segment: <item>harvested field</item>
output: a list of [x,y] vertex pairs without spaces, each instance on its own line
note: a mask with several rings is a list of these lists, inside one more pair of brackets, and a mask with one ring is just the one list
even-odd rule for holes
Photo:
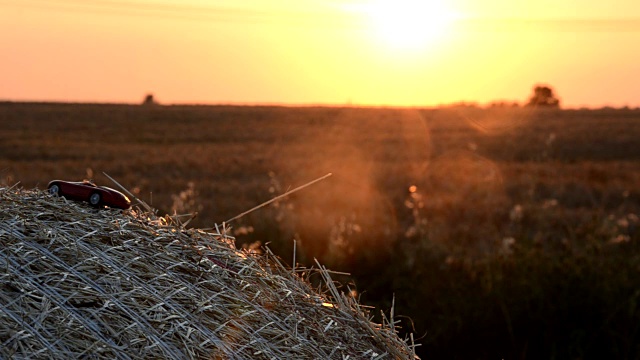
[[[363,308],[352,298],[339,293],[325,268],[296,270],[288,269],[268,250],[262,255],[235,249],[234,240],[222,228],[214,233],[185,228],[169,217],[156,217],[153,213],[134,210],[95,209],[87,205],[53,197],[42,191],[0,187],[0,358],[80,358],[103,359],[159,358],[176,359],[405,359],[415,356],[414,347],[401,340],[393,329],[393,316],[382,325],[373,324]],[[320,275],[326,286],[327,292],[315,291],[308,280],[313,274]]]
[[[236,247],[260,248],[263,243],[290,265],[295,243],[297,266],[316,266],[314,260],[352,276],[331,275],[352,289],[362,303],[376,307],[371,311],[377,324],[386,322],[379,314],[393,307],[399,330],[415,334],[418,356],[429,359],[567,359],[638,358],[640,339],[640,230],[640,109],[560,110],[457,106],[428,109],[361,108],[351,107],[146,106],[114,104],[0,103],[0,185],[43,189],[51,179],[77,180],[92,179],[101,185],[111,185],[101,172],[110,174],[161,214],[199,214],[187,226],[208,229],[284,192],[331,171],[333,177],[233,222]],[[311,279],[314,286],[322,276],[315,275]]]

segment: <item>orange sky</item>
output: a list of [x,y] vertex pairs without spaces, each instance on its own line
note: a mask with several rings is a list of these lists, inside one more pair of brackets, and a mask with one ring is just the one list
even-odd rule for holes
[[410,105],[428,106],[463,101],[486,103],[494,100],[525,101],[535,83],[548,83],[555,89],[565,107],[640,106],[640,3],[636,0],[595,1],[505,0],[455,0],[423,6],[428,1],[336,0],[252,0],[240,1],[112,0],[0,0],[0,100],[78,101],[138,103],[150,92],[162,103],[273,103],[296,104]]

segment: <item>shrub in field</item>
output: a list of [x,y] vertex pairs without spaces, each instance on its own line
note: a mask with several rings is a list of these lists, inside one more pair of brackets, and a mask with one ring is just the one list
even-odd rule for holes
[[530,98],[528,104],[529,106],[552,107],[559,108],[560,101],[555,95],[552,88],[546,85],[536,85],[533,90],[533,94]]

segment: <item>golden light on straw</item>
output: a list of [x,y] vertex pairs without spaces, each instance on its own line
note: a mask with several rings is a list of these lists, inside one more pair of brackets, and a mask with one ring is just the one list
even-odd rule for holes
[[[236,249],[234,239],[221,232],[207,232],[197,229],[186,229],[172,217],[157,217],[155,211],[99,209],[49,195],[43,191],[0,187],[0,305],[0,358],[22,358],[38,354],[45,358],[67,358],[90,357],[96,359],[152,358],[159,359],[197,358],[298,359],[303,358],[362,358],[364,354],[388,354],[393,358],[412,358],[415,348],[399,339],[392,323],[377,325],[370,322],[364,308],[351,297],[338,292],[326,268],[290,270],[285,268],[268,248],[263,255]],[[317,271],[326,283],[327,294],[316,293],[305,278]]]

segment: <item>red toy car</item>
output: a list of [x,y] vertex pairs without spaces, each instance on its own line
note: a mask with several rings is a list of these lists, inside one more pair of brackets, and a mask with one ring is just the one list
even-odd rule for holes
[[129,198],[122,193],[114,189],[103,186],[99,186],[89,181],[73,182],[58,180],[53,180],[48,185],[48,190],[51,195],[58,196],[62,196],[68,199],[88,202],[92,206],[97,207],[106,206],[123,209],[128,209],[131,205]]

